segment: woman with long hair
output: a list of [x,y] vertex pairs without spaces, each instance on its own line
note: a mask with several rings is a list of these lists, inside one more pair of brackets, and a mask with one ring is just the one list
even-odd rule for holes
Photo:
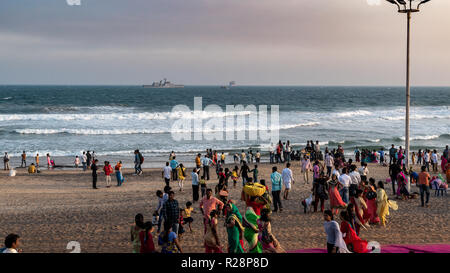
[[208,221],[208,225],[206,227],[206,232],[204,238],[205,253],[223,253],[222,248],[222,246],[219,239],[217,227],[218,225],[218,219],[217,221],[218,211],[213,209],[210,213]]
[[147,222],[143,224],[145,229],[139,233],[139,237],[141,245],[140,252],[141,253],[152,253],[156,252],[153,240],[152,232],[153,230],[153,226],[152,222]]
[[340,226],[340,230],[343,234],[343,238],[349,250],[356,253],[366,253],[369,251],[367,247],[368,243],[367,241],[360,239],[356,232],[351,220],[351,216],[349,215],[348,211],[341,211],[340,216],[340,217],[342,221]]
[[330,206],[331,210],[334,215],[338,215],[339,209],[346,208],[346,204],[343,201],[339,192],[339,185],[341,185],[338,180],[336,175],[334,173],[332,176],[332,180],[328,182],[329,188],[329,192]]
[[160,233],[158,240],[158,245],[162,246],[161,247],[161,253],[183,253],[182,249],[177,238],[177,237],[176,233],[172,231],[172,224],[169,220],[164,223],[164,231]]
[[186,168],[182,165],[184,164],[180,164],[178,168],[178,183],[180,190],[181,191],[182,191],[184,183],[184,181],[186,177],[186,172],[185,174]]
[[259,231],[258,238],[262,245],[263,253],[286,253],[286,251],[282,248],[280,244],[273,234],[271,228],[271,219],[270,215],[271,213],[269,209],[265,208],[261,212],[261,217],[257,220]]
[[131,226],[130,233],[131,234],[132,250],[133,253],[140,253],[141,245],[141,243],[139,237],[139,233],[145,229],[144,224],[144,219],[143,215],[139,213],[135,217],[135,224]]

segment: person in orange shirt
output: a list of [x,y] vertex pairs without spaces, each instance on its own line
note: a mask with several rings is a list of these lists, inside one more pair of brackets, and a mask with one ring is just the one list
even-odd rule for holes
[[212,196],[212,192],[211,188],[206,190],[206,195],[201,201],[199,205],[201,211],[204,217],[204,232],[206,233],[207,224],[209,223],[209,218],[211,211],[217,209],[220,211],[223,209],[224,205],[225,204],[215,197]]
[[201,168],[201,154],[199,153],[195,159],[196,166],[197,168]]
[[426,166],[422,166],[421,169],[418,180],[418,184],[420,188],[421,202],[421,206],[424,207],[424,194],[426,194],[426,206],[428,207],[429,198],[430,194],[430,184],[429,182],[431,177],[429,173],[427,172],[426,171]]

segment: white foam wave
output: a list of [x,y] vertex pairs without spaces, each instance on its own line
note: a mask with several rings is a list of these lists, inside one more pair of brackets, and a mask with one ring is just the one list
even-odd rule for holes
[[[441,136],[437,135],[429,135],[425,136],[419,136],[411,137],[410,140],[428,140],[437,139]],[[400,139],[405,140],[405,137],[403,136],[401,137],[400,138]]]
[[364,110],[358,110],[354,111],[351,111],[338,113],[337,116],[340,117],[350,117],[361,116],[365,116],[372,115],[372,113],[368,111]]

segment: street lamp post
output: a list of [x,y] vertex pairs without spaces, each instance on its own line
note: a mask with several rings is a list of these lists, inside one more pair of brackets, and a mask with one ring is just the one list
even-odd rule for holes
[[386,0],[392,4],[397,5],[399,13],[403,13],[407,15],[407,42],[406,79],[406,104],[405,127],[405,165],[408,170],[409,168],[409,163],[410,141],[410,30],[411,14],[418,12],[421,5],[432,0]]

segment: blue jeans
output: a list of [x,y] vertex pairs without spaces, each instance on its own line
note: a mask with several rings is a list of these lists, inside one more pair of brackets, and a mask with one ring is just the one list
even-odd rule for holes
[[348,203],[349,201],[349,189],[348,187],[344,187],[344,188],[340,190],[340,194],[342,198],[343,202]]
[[426,204],[428,204],[430,195],[430,190],[429,186],[425,185],[420,185],[421,204],[423,207],[424,205],[424,194],[426,194]]
[[87,163],[86,162],[82,162],[83,167],[83,171],[86,171],[87,169]]
[[117,184],[119,186],[121,186],[124,181],[124,178],[121,172],[119,171],[116,172]]

